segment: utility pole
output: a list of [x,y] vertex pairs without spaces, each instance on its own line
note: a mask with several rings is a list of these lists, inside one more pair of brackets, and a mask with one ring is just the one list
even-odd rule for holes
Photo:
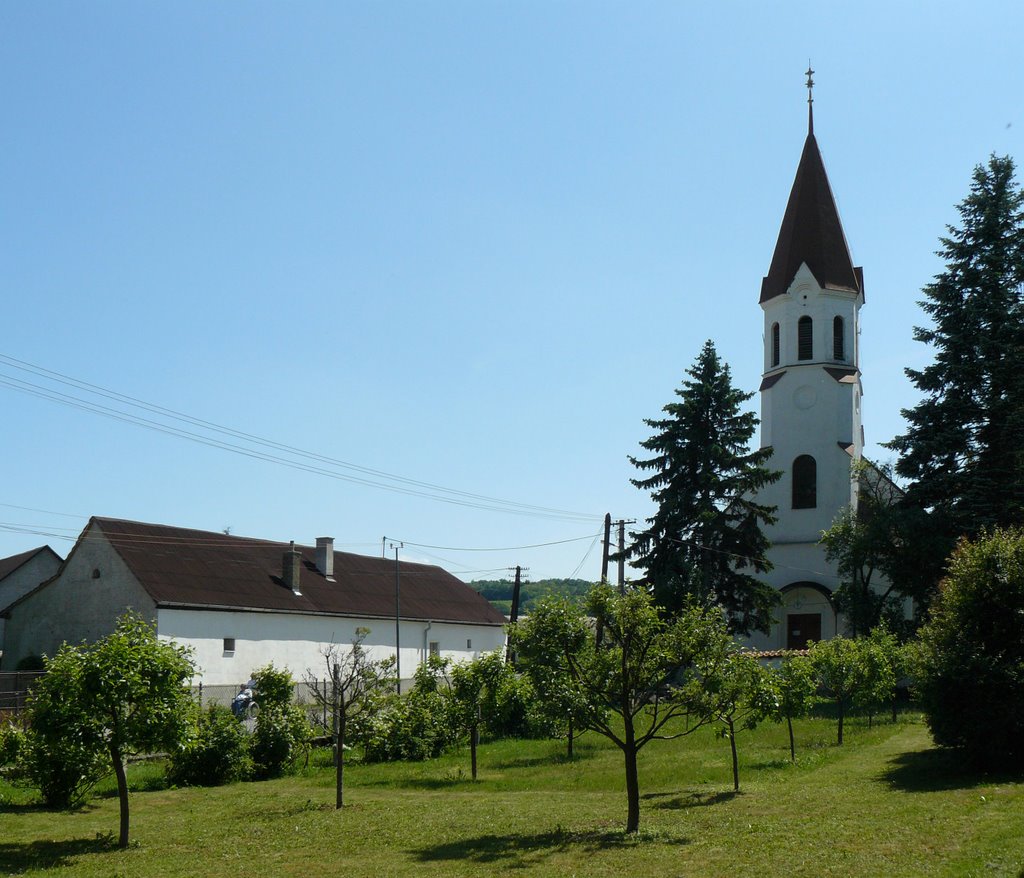
[[611,517],[610,513],[606,513],[604,520],[604,534],[601,573],[601,582],[606,582],[608,579],[608,572],[610,549],[611,523]]
[[[521,578],[521,574],[524,568],[518,565],[514,568],[515,576],[510,613],[510,624],[514,625],[518,619],[520,600]],[[511,651],[511,646],[507,643],[506,654],[506,661],[515,665],[515,656]]]
[[393,542],[389,545],[394,549],[395,557],[395,621],[396,643],[395,651],[396,663],[396,688],[397,694],[401,695],[400,645],[400,578],[399,549],[404,547],[404,542]]
[[[620,594],[625,594],[625,559],[624,555],[625,545],[625,528],[626,520],[620,520],[618,523],[618,586]],[[635,523],[635,520],[631,520],[627,523]]]

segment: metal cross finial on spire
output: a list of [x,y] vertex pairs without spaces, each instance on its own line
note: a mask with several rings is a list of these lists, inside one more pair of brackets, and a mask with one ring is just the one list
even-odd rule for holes
[[814,73],[809,61],[808,69],[806,72],[807,80],[806,84],[808,91],[808,136],[813,135],[813,90],[814,82],[812,77]]

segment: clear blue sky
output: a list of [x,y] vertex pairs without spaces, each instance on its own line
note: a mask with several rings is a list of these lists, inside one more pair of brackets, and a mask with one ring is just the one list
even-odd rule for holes
[[[591,515],[589,520],[508,514],[387,491],[227,452],[0,386],[0,558],[48,542],[63,556],[92,513],[305,543],[327,534],[352,551],[378,552],[382,535],[448,549],[407,546],[401,557],[439,563],[467,579],[490,578],[519,563],[533,576],[598,576],[600,517],[643,517],[652,511],[627,461],[708,337],[714,340],[739,386],[753,391],[760,381],[762,316],[757,303],[806,131],[804,69],[815,67],[815,128],[856,263],[866,271],[862,348],[868,454],[903,429],[899,411],[916,400],[902,367],[928,362],[929,350],[911,339],[921,287],[942,267],[933,252],[977,165],[993,153],[1022,156],[1024,6],[1017,2],[707,3],[650,2],[140,3],[75,1],[0,5],[2,109],[0,248],[3,312],[1,354],[216,424],[339,460],[468,493]],[[125,406],[38,378],[2,360],[0,374],[127,411]],[[461,548],[513,547],[575,539],[546,549],[464,553]]]

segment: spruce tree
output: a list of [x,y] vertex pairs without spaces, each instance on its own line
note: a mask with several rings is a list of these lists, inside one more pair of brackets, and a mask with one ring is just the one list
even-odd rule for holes
[[914,408],[902,410],[909,429],[888,444],[901,455],[895,470],[909,481],[907,500],[934,512],[934,523],[947,537],[949,548],[959,535],[977,535],[982,529],[1019,523],[1024,517],[1024,275],[1024,195],[1015,181],[1013,160],[992,155],[987,165],[975,167],[970,194],[958,207],[962,224],[950,227],[939,251],[947,266],[923,291],[926,299],[919,304],[931,319],[931,326],[915,328],[914,339],[933,346],[935,361],[922,370],[906,369],[906,373],[923,397]]
[[640,445],[654,455],[644,460],[630,456],[631,463],[649,476],[630,480],[638,488],[649,491],[659,508],[644,531],[631,533],[633,543],[625,553],[634,567],[643,569],[656,602],[671,616],[679,613],[690,597],[720,605],[727,613],[732,633],[748,634],[755,629],[767,631],[772,621],[771,610],[778,600],[776,592],[756,577],[772,568],[765,556],[770,545],[761,527],[774,522],[774,508],[756,502],[757,491],[781,476],[765,467],[772,449],[749,450],[758,421],[754,414],[740,409],[753,395],[733,388],[729,367],[720,361],[712,341],[707,341],[676,395],[680,398],[664,407],[665,418],[644,420],[655,433]]

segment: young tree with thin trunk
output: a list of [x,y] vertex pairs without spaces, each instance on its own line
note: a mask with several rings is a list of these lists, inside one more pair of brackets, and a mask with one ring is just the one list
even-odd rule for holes
[[721,672],[732,644],[720,611],[694,605],[685,606],[672,620],[666,620],[645,590],[631,590],[622,595],[605,583],[591,591],[584,612],[603,626],[603,639],[599,646],[583,610],[563,600],[546,600],[509,632],[524,672],[529,675],[540,698],[575,705],[585,727],[611,740],[623,753],[627,796],[626,832],[635,833],[639,827],[639,783],[637,755],[651,740],[676,738],[691,733],[713,719],[712,702],[706,683]]
[[705,682],[711,695],[713,716],[723,725],[719,734],[729,740],[731,749],[734,792],[740,790],[738,756],[736,738],[739,730],[752,730],[763,720],[772,715],[778,708],[779,698],[774,679],[768,670],[754,657],[737,649],[733,649],[727,652],[726,660],[716,676]]
[[757,491],[777,480],[781,474],[766,468],[772,449],[750,449],[758,421],[754,414],[741,408],[753,396],[733,388],[729,367],[720,361],[712,342],[707,341],[677,395],[679,400],[664,406],[665,418],[644,421],[655,433],[640,445],[653,455],[646,458],[629,457],[634,466],[649,475],[630,481],[638,488],[649,491],[658,508],[645,530],[631,533],[632,545],[624,553],[634,566],[643,570],[656,601],[670,615],[681,612],[690,598],[712,602],[725,610],[732,633],[748,634],[754,629],[768,632],[779,594],[757,578],[772,568],[766,556],[770,544],[761,527],[775,522],[774,508],[756,502]]
[[318,677],[310,668],[306,673],[307,686],[314,700],[329,718],[334,762],[336,769],[335,792],[335,808],[342,809],[344,802],[344,756],[350,732],[368,719],[394,689],[394,656],[383,660],[373,660],[362,644],[369,632],[368,628],[357,628],[355,638],[347,650],[335,643],[321,649],[327,675],[324,690],[320,690]]
[[793,720],[807,715],[816,700],[817,685],[812,665],[806,656],[796,655],[785,658],[779,668],[773,672],[775,676],[775,687],[778,694],[778,703],[774,718],[776,722],[787,721],[791,761],[795,763],[795,740],[793,728]]
[[[129,804],[125,760],[132,754],[172,749],[184,740],[191,711],[191,692],[187,684],[195,672],[188,650],[157,638],[155,627],[130,611],[119,618],[114,633],[92,644],[62,647],[36,685],[29,707],[30,733],[40,739],[74,739],[77,749],[91,758],[105,752],[116,777],[120,809],[119,848],[129,845]],[[57,701],[67,708],[56,725],[51,709]]]

